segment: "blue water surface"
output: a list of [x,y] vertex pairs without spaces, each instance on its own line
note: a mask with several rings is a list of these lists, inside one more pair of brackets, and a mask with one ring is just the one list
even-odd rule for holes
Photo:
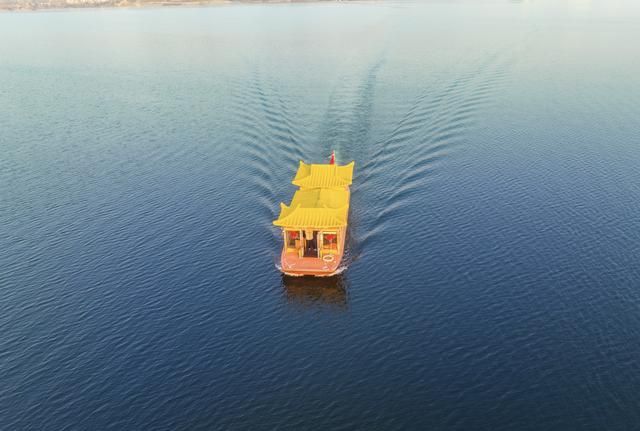
[[[640,216],[640,6],[634,1],[574,2],[523,1],[399,2],[224,5],[212,7],[74,10],[0,14],[0,430],[385,429],[472,430],[640,430]],[[299,159],[323,163],[334,148],[340,162],[357,161],[351,206],[348,267],[340,276],[325,280],[283,278],[276,267],[281,238],[271,222],[295,189],[290,183]]]

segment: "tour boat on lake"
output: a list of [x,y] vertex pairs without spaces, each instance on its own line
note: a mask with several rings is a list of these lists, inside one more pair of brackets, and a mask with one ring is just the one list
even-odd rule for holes
[[332,276],[338,271],[344,252],[350,197],[350,186],[352,182],[354,162],[341,166],[335,164],[335,154],[332,153],[330,164],[307,164],[301,161],[296,175],[292,183],[298,187],[289,206],[281,202],[280,217],[272,223],[282,228],[284,242],[281,258],[281,269],[284,274],[295,276]]

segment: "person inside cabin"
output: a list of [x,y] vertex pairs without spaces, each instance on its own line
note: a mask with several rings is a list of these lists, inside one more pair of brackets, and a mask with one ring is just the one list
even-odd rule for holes
[[317,239],[317,231],[303,230],[303,236],[305,239],[305,248],[304,257],[318,257],[317,244],[316,237]]

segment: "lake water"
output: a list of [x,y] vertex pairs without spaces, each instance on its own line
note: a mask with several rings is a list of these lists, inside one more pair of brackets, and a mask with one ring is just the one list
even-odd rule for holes
[[[219,429],[631,430],[640,428],[640,49],[640,5],[634,1],[458,2],[257,5],[131,10],[82,10],[0,14],[0,429],[173,430]],[[280,201],[289,201],[298,160],[325,162],[333,148],[340,162],[356,161],[350,220],[348,268],[338,277],[323,280],[282,278],[276,267],[281,241],[272,223]]]

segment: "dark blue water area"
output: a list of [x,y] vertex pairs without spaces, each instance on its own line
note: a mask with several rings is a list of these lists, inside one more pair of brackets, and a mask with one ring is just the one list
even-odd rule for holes
[[[640,9],[632,2],[598,4],[574,1],[560,5],[548,2],[457,2],[255,5],[163,9],[66,11],[0,14],[0,429],[282,429],[631,430],[640,428],[640,340],[640,217],[640,126],[638,40]],[[271,222],[295,189],[290,183],[299,161],[324,162],[334,148],[341,163],[356,160],[345,271],[328,279],[282,277],[277,266],[282,237]]]

